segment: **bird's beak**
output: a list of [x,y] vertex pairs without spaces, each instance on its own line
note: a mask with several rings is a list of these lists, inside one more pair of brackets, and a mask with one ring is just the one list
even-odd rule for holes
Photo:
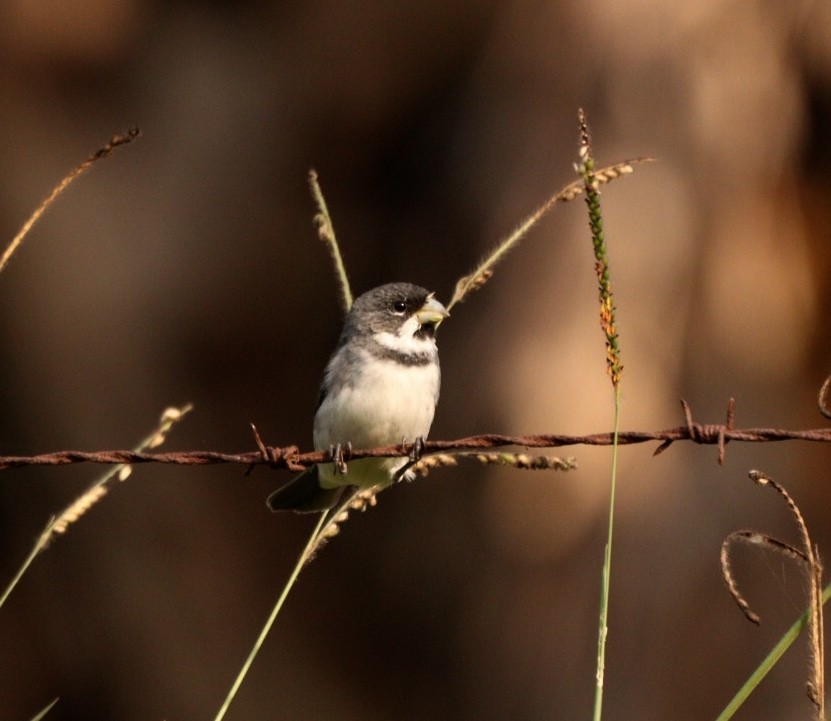
[[415,314],[415,316],[421,326],[430,325],[437,327],[449,314],[446,308],[430,294],[425,303]]

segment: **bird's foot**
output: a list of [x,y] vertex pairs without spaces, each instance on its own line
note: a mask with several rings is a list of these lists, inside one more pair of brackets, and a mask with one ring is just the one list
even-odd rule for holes
[[414,464],[418,462],[421,458],[423,456],[425,443],[423,436],[418,436],[413,443],[408,456],[410,462]]
[[342,475],[348,474],[347,460],[352,456],[352,446],[351,442],[347,442],[344,447],[339,443],[336,445],[330,445],[329,450],[329,456],[334,465],[336,472]]

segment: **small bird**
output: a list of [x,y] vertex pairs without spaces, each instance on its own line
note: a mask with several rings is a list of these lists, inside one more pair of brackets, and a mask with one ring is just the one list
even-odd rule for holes
[[435,337],[436,328],[450,314],[425,288],[408,283],[399,282],[379,286],[357,297],[347,315],[338,343],[326,367],[314,422],[313,438],[315,450],[330,450],[335,462],[312,466],[268,497],[267,504],[272,511],[318,512],[328,510],[336,504],[346,486],[365,488],[390,485],[409,460],[405,458],[365,458],[349,462],[345,473],[338,469],[338,452],[344,448],[367,448],[422,441],[429,433],[439,396],[440,368]]

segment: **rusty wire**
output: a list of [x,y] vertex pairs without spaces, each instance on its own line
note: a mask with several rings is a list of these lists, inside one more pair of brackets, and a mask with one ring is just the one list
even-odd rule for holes
[[[297,446],[273,447],[264,445],[255,430],[255,440],[259,450],[237,453],[229,453],[213,451],[137,452],[122,450],[87,452],[71,450],[30,456],[0,456],[0,471],[25,466],[62,465],[85,462],[104,464],[125,464],[158,463],[185,465],[241,464],[248,466],[266,465],[276,469],[299,471],[313,464],[331,461],[331,454],[325,451],[301,452]],[[768,442],[794,440],[817,442],[831,442],[831,428],[796,430],[772,428],[733,429],[734,405],[730,398],[726,422],[722,424],[700,424],[693,420],[689,404],[682,400],[686,425],[659,431],[624,431],[619,434],[618,443],[625,445],[657,441],[656,456],[674,442],[690,440],[701,445],[715,445],[719,448],[718,461],[723,464],[726,443],[731,442]],[[613,443],[613,433],[599,433],[587,435],[553,434],[529,435],[485,434],[450,440],[424,441],[423,453],[475,450],[511,446],[530,448],[551,448],[578,445],[605,446]],[[369,449],[351,449],[345,460],[373,457],[392,457],[410,454],[413,445],[398,445]]]

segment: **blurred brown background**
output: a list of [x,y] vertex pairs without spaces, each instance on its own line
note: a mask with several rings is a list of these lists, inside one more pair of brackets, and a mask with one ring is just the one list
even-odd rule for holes
[[[660,160],[605,188],[603,198],[625,367],[623,427],[646,430],[680,424],[679,396],[689,399],[700,422],[721,421],[729,395],[737,398],[738,426],[817,427],[816,393],[831,364],[826,317],[829,304],[831,17],[827,3],[598,0],[587,2],[166,2],[107,0],[67,3],[8,0],[0,6],[0,233],[9,240],[59,178],[117,131],[139,124],[144,137],[94,168],[41,220],[0,280],[0,453],[130,447],[151,429],[164,406],[192,401],[196,411],[173,433],[167,449],[250,450],[252,420],[270,443],[308,445],[319,378],[342,322],[329,260],[312,227],[306,172],[318,168],[356,292],[390,280],[417,281],[447,300],[457,277],[549,195],[574,177],[577,107],[587,109],[600,164],[647,154]],[[579,471],[561,475],[461,467],[382,494],[378,508],[353,519],[302,577],[229,713],[227,719],[587,719],[593,698],[599,584],[607,514],[609,451],[575,448]],[[0,614],[0,719],[26,719],[59,695],[53,719],[212,719],[274,602],[311,525],[311,519],[269,515],[263,500],[288,475],[239,469],[142,467],[38,559]],[[736,573],[764,625],[758,630],[743,620],[719,579],[718,550],[727,532],[750,527],[797,539],[786,510],[773,493],[751,486],[746,471],[761,467],[792,490],[824,555],[830,556],[828,447],[793,443],[729,447],[725,467],[716,466],[714,448],[680,444],[653,460],[650,446],[624,448],[621,459],[604,719],[712,719],[804,605],[802,576],[788,562],[747,551],[735,553]],[[512,253],[486,288],[457,309],[439,336],[445,382],[432,437],[449,438],[481,432],[597,432],[611,429],[612,413],[585,212],[580,202],[559,208]],[[47,519],[96,477],[96,467],[9,471],[0,477],[0,577],[5,587]],[[739,719],[808,718],[802,642],[762,684]]]

